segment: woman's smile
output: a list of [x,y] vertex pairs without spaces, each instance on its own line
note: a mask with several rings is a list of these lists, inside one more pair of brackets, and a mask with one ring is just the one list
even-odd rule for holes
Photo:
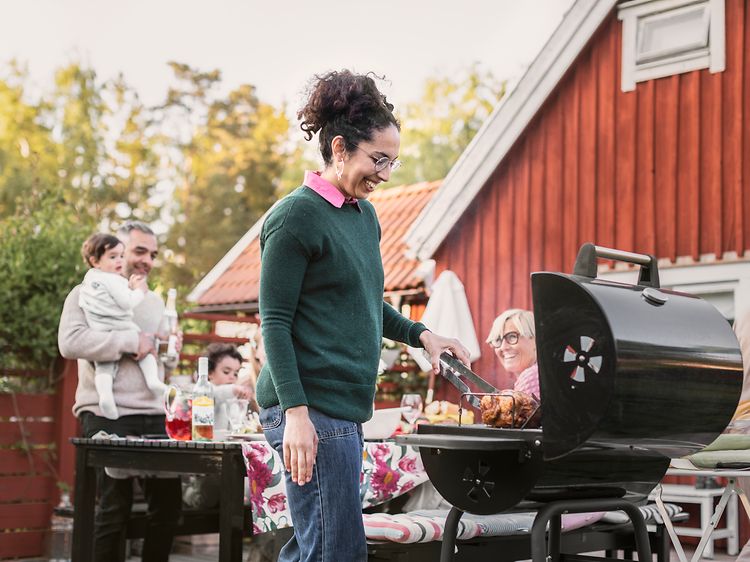
[[364,182],[366,187],[369,192],[370,192],[374,191],[377,187],[377,182],[374,181],[366,178],[365,177]]

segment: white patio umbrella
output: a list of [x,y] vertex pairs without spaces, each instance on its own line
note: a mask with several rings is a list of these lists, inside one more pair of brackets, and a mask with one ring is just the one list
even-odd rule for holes
[[[432,285],[429,299],[421,321],[432,331],[443,336],[457,338],[468,350],[472,362],[479,358],[481,353],[470,310],[463,285],[457,275],[449,270],[444,270]],[[427,371],[431,373],[427,399],[427,403],[431,402],[434,385],[434,374],[430,363],[424,355],[423,350],[409,347],[408,351],[423,371]]]

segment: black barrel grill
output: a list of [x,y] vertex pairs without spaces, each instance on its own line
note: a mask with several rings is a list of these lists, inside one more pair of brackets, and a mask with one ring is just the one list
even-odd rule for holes
[[[561,513],[621,509],[629,514],[635,528],[640,560],[650,555],[645,525],[635,503],[644,499],[666,473],[670,458],[687,455],[703,448],[725,429],[739,401],[743,372],[739,346],[729,324],[715,308],[696,296],[660,289],[656,258],[587,244],[581,248],[572,275],[546,272],[531,274],[540,380],[542,429],[500,429],[477,425],[420,425],[416,433],[398,439],[419,449],[428,476],[441,495],[454,506],[446,525],[441,561],[452,559],[456,527],[462,513],[491,514],[534,506],[539,510],[532,534],[532,560],[544,561],[548,550],[556,556]],[[466,381],[486,392],[495,389],[448,355],[441,360],[444,376],[464,392],[462,400],[475,404]],[[598,258],[632,262],[641,268],[636,286],[596,279]],[[544,539],[549,521],[549,545]]]

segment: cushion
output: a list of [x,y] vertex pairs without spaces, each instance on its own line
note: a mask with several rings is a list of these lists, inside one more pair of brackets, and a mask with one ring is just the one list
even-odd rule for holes
[[[480,528],[480,536],[500,536],[530,533],[537,512],[516,512],[514,513],[503,513],[483,516],[465,513],[460,521],[473,520]],[[593,513],[567,514],[562,515],[561,527],[563,531],[570,531],[594,523],[603,517],[604,512],[591,512]],[[448,512],[443,510],[418,510],[409,513],[410,515],[445,518]]]
[[[638,506],[644,517],[646,524],[663,524],[663,520],[657,509],[656,504],[651,503],[645,506]],[[626,523],[630,521],[629,516],[623,511],[611,511],[604,514],[601,520],[607,523]],[[681,506],[670,503],[665,503],[665,508],[670,518],[673,519],[683,511]]]
[[[428,542],[442,539],[445,523],[445,516],[423,516],[411,514],[401,514],[395,515],[379,513],[381,514],[363,514],[363,520],[367,539],[405,543]],[[481,533],[481,529],[477,523],[469,519],[464,522],[463,518],[459,523],[458,534],[457,538],[463,540],[475,537]]]
[[569,531],[587,526],[599,521],[604,516],[604,512],[588,512],[584,513],[575,513],[563,514],[561,524],[562,531]]
[[750,435],[744,434],[722,434],[717,437],[717,439],[702,450],[703,452],[712,451],[743,450],[750,449]]
[[[481,536],[498,536],[530,533],[536,513],[534,512],[519,512],[517,513],[506,513],[482,516],[468,513],[463,514],[461,521],[470,520],[476,523],[479,527]],[[418,510],[410,513],[411,515],[433,517],[447,517],[448,512],[444,510]]]
[[720,464],[743,465],[750,467],[750,450],[705,450],[686,457],[697,467],[700,468],[717,468]]

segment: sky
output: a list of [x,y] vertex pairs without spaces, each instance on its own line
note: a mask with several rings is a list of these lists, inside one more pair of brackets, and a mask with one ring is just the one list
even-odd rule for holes
[[457,76],[473,64],[492,72],[497,79],[518,80],[560,21],[573,0],[378,0],[372,3],[358,0],[118,0],[12,0],[3,2],[3,14],[0,18],[0,64],[14,58],[27,65],[34,85],[43,90],[50,87],[54,69],[76,60],[92,66],[100,79],[110,79],[121,73],[148,106],[163,102],[171,77],[167,61],[182,62],[202,70],[221,69],[225,91],[247,82],[255,86],[260,100],[278,106],[285,102],[291,112],[299,106],[304,87],[314,74],[345,67],[360,72],[374,71],[388,79],[382,88],[397,107],[419,99],[426,78],[434,76]]

